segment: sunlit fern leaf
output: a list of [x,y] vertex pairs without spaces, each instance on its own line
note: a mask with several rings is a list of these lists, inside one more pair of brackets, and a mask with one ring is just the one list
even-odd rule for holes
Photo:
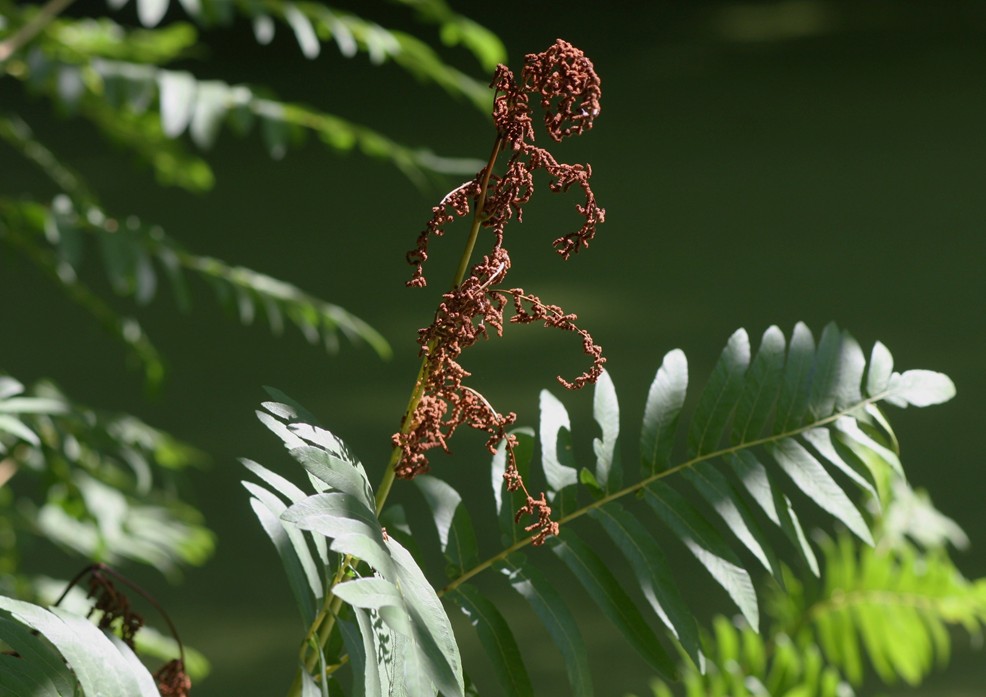
[[593,449],[596,456],[594,478],[604,493],[610,493],[620,488],[622,481],[622,465],[620,451],[617,446],[620,432],[618,398],[609,372],[603,371],[594,387],[593,408],[594,418],[600,429],[600,436],[593,440]]
[[[326,146],[339,152],[357,148],[368,156],[389,160],[421,186],[430,174],[474,174],[483,164],[477,160],[439,157],[427,150],[407,147],[365,126],[298,104],[284,103],[244,85],[232,85],[219,80],[198,80],[189,72],[164,69],[150,63],[100,57],[97,44],[87,46],[96,53],[66,50],[59,38],[73,33],[55,33],[35,47],[14,76],[26,81],[31,90],[48,95],[63,109],[93,121],[109,139],[120,142],[154,168],[161,181],[197,189],[210,188],[214,177],[205,162],[186,153],[175,139],[187,132],[198,147],[210,148],[225,124],[242,136],[258,120],[269,151],[278,158],[306,132],[314,132]],[[408,36],[398,39],[388,33],[388,42],[398,46],[388,52],[416,74],[440,82],[448,91],[464,94],[485,110],[491,98],[487,87],[443,64],[427,46]]]
[[922,551],[911,543],[903,542],[892,548],[859,548],[847,537],[841,536],[823,544],[826,565],[833,572],[824,576],[825,584],[819,596],[812,598],[806,613],[829,662],[841,669],[852,682],[859,683],[863,680],[863,654],[883,682],[890,684],[900,680],[915,686],[931,673],[936,664],[947,664],[951,642],[949,628],[959,625],[977,634],[986,626],[986,579],[968,582],[955,567],[942,548]]
[[[578,468],[570,418],[563,404],[546,390],[540,396],[539,449],[530,429],[514,431],[516,466],[535,492],[541,480],[562,533],[547,543],[587,593],[653,668],[669,676],[675,668],[649,622],[658,619],[681,650],[687,695],[716,694],[820,694],[842,697],[848,694],[840,673],[824,664],[822,651],[805,651],[800,633],[787,640],[780,633],[770,646],[738,634],[720,633],[726,655],[702,642],[695,614],[678,587],[687,577],[666,561],[664,544],[682,543],[728,594],[753,627],[761,622],[761,610],[753,585],[752,558],[779,579],[789,597],[797,597],[802,586],[794,574],[785,572],[763,523],[772,523],[787,535],[809,569],[817,575],[820,567],[797,514],[811,500],[864,541],[871,541],[874,518],[848,491],[882,497],[890,481],[903,481],[891,427],[874,405],[887,397],[902,404],[925,405],[947,400],[955,391],[947,377],[927,371],[893,372],[886,349],[875,349],[876,366],[868,367],[856,341],[831,324],[816,345],[812,332],[797,324],[789,346],[778,328],[769,328],[755,351],[743,330],[733,334],[694,409],[686,412],[687,362],[679,350],[667,354],[647,397],[641,439],[642,478],[620,489],[620,404],[607,375],[596,388],[592,413],[601,433],[594,441],[595,468]],[[399,584],[390,541],[383,538],[372,495],[349,479],[322,475],[317,494],[289,507],[283,518],[330,540],[331,550],[364,560],[335,589],[365,616],[356,620],[376,631],[366,649],[377,653],[380,689],[390,689],[392,675],[405,673],[417,686],[455,689],[446,670],[456,665],[438,641],[445,629],[426,630]],[[437,543],[451,580],[441,592],[468,611],[485,645],[500,644],[494,664],[511,661],[513,638],[505,622],[492,615],[467,582],[486,569],[497,569],[529,603],[560,651],[572,694],[589,695],[593,690],[584,646],[555,577],[544,574],[520,550],[533,542],[517,514],[530,500],[524,492],[505,492],[506,448],[502,443],[492,460],[490,482],[502,539],[502,549],[482,560],[468,505],[450,485],[426,476],[417,482],[435,521]],[[316,459],[326,471],[358,467],[361,482],[366,474],[335,437],[303,422],[296,406],[283,402],[266,404],[262,419],[314,476]],[[645,602],[618,583],[620,568],[581,541],[569,527],[585,514],[603,529],[615,554],[622,557]],[[874,613],[863,613],[857,643],[890,667],[915,654],[891,649],[873,637]],[[723,656],[749,650],[761,674],[746,681]],[[506,689],[526,690],[526,671],[500,677]],[[414,653],[409,663],[394,657],[397,642]],[[531,472],[532,454],[540,450],[542,478]],[[422,584],[433,608],[432,621],[445,616]],[[931,628],[931,643],[942,646],[941,630]],[[705,666],[718,691],[706,692]],[[312,457],[319,447],[333,452],[333,457]],[[635,493],[647,506],[631,506]],[[843,583],[852,576],[843,568]]]
[[[819,565],[797,514],[808,499],[867,543],[872,543],[872,521],[846,485],[876,497],[889,479],[903,474],[887,421],[871,417],[876,402],[902,394],[901,402],[931,404],[949,399],[953,390],[947,377],[927,371],[889,372],[889,352],[876,348],[878,364],[869,383],[880,387],[878,394],[863,394],[867,360],[854,338],[830,324],[817,342],[802,323],[795,327],[790,347],[779,328],[769,327],[755,351],[743,329],[733,333],[690,415],[681,418],[688,383],[687,362],[679,350],[667,354],[648,395],[641,440],[643,479],[620,490],[603,492],[600,482],[606,468],[577,477],[569,417],[563,405],[547,391],[541,394],[541,454],[549,500],[564,525],[587,512],[600,524],[629,563],[648,603],[697,666],[703,662],[693,615],[677,589],[676,576],[663,560],[661,534],[643,515],[632,513],[617,499],[639,492],[670,533],[669,540],[682,542],[737,605],[752,627],[759,623],[760,610],[747,559],[735,550],[736,541],[782,582],[781,567],[771,539],[762,529],[764,521],[773,523],[785,533],[813,573]],[[619,404],[606,379],[597,389],[594,417],[605,435],[594,444],[597,459],[618,452]],[[572,485],[578,479],[594,500],[580,507]],[[688,434],[684,453],[677,452],[678,430]],[[700,500],[686,492],[685,482],[693,487]]]
[[101,695],[107,697],[158,697],[159,693],[152,676],[126,645],[100,630],[86,618],[57,608],[49,610],[30,603],[0,596],[0,640],[11,645],[20,655],[0,655],[0,693],[15,695]]
[[[304,531],[305,537],[324,543],[337,554],[305,558],[309,543],[291,547],[285,542],[266,514],[275,510],[270,501],[257,510],[265,527],[273,527],[273,538],[298,595],[303,614],[318,597],[318,587],[309,578],[307,590],[303,585],[309,561],[320,564],[322,577],[337,579],[331,593],[351,608],[363,638],[362,654],[368,657],[363,674],[353,676],[364,694],[418,695],[438,692],[449,697],[465,695],[461,661],[449,621],[439,598],[410,553],[386,532],[375,510],[375,498],[362,466],[340,439],[315,425],[302,421],[306,412],[287,399],[282,402],[266,402],[257,417],[281,439],[293,457],[305,468],[317,493],[299,499],[300,490],[279,475],[246,461],[255,474],[294,502],[280,514],[280,524]],[[439,485],[431,490],[443,511],[455,518],[448,490]],[[248,488],[262,504],[270,497],[253,484]],[[318,660],[338,660],[320,654]]]
[[414,480],[432,513],[438,534],[440,546],[448,565],[447,574],[451,579],[460,576],[478,563],[478,547],[471,518],[462,502],[462,497],[448,484],[434,477],[425,475],[418,477]]
[[547,390],[542,390],[540,397],[540,407],[539,436],[541,448],[541,464],[549,489],[548,500],[562,517],[576,506],[576,485],[579,479],[572,448],[571,426],[569,416],[563,404]]
[[[516,514],[526,502],[522,491],[508,492],[503,476],[507,460],[505,444],[501,442],[491,462],[491,481],[501,538],[506,548],[527,537],[522,528],[516,524]],[[514,450],[514,456],[517,468],[522,477],[526,480],[529,474],[535,446],[534,430],[529,428],[519,428],[510,432],[516,439]]]
[[[246,481],[242,484],[252,496],[250,503],[254,512],[274,546],[286,571],[290,587],[301,615],[308,622],[314,621],[318,605],[323,596],[323,589],[320,574],[320,567],[316,565],[312,554],[305,537],[297,528],[281,520],[281,516],[288,507],[283,501],[265,488]],[[243,463],[256,474],[263,470],[260,466],[244,459]]]

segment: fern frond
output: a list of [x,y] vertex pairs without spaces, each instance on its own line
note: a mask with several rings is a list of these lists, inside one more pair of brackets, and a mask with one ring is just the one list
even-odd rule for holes
[[[257,40],[263,44],[272,41],[275,32],[273,19],[280,21],[291,29],[304,56],[313,60],[320,55],[322,42],[333,40],[342,56],[351,57],[364,52],[373,64],[380,65],[390,60],[421,81],[434,83],[453,96],[464,96],[484,113],[491,107],[491,95],[485,82],[474,79],[444,62],[430,46],[411,35],[401,31],[388,29],[349,12],[313,2],[293,2],[282,0],[267,0],[262,3],[240,2],[240,9],[251,15]],[[496,52],[495,40],[485,36],[480,40],[481,28],[474,23],[467,23],[459,16],[449,13],[444,16],[443,27],[465,28],[471,44],[482,48],[487,55]],[[451,36],[453,28],[444,32]],[[486,70],[495,68],[495,63]]]
[[683,672],[680,689],[657,678],[649,685],[653,697],[672,697],[677,694],[692,697],[728,696],[733,697],[770,697],[783,695],[789,697],[853,697],[857,694],[835,668],[827,665],[820,649],[812,643],[799,644],[783,633],[774,634],[768,639],[741,621],[734,623],[721,615],[713,620],[713,631],[703,635],[703,647],[707,662],[704,674],[688,663],[682,665]]
[[[541,395],[538,439],[547,499],[562,532],[546,542],[586,592],[650,666],[663,676],[699,674],[714,657],[679,586],[681,575],[666,562],[664,544],[683,544],[727,593],[755,632],[761,614],[752,579],[751,563],[762,566],[790,588],[795,585],[763,527],[774,524],[787,534],[808,568],[817,573],[817,560],[796,515],[804,495],[869,544],[876,522],[848,491],[879,498],[903,475],[888,423],[875,404],[924,405],[946,401],[955,391],[947,377],[926,371],[894,373],[887,349],[878,344],[869,365],[854,338],[830,324],[816,343],[810,331],[799,323],[789,345],[778,328],[770,327],[756,352],[742,330],[733,334],[693,411],[682,418],[688,382],[686,358],[679,350],[667,355],[648,395],[641,435],[642,478],[625,485],[620,455],[620,406],[608,375],[597,383],[593,415],[601,433],[594,441],[592,466],[579,468],[565,405],[545,390]],[[517,643],[507,622],[484,603],[471,579],[492,568],[529,603],[559,650],[573,695],[593,694],[585,647],[565,598],[556,588],[568,578],[544,575],[523,551],[533,540],[518,529],[518,514],[530,503],[525,493],[505,489],[506,447],[503,443],[491,462],[491,483],[503,548],[482,559],[469,509],[453,487],[426,475],[417,482],[433,518],[449,581],[438,593],[463,608],[498,667],[514,660]],[[349,645],[369,657],[381,643],[380,628],[408,637],[409,614],[398,620],[388,614],[401,612],[401,601],[387,584],[394,571],[377,537],[379,522],[360,467],[359,486],[344,496],[341,483],[286,510],[281,519],[333,539],[329,548],[345,556],[335,572],[360,559],[374,572],[372,576],[352,566],[342,599],[352,604],[366,646]],[[343,453],[337,440],[299,422],[299,409],[282,405],[262,420],[284,440],[292,454],[325,484],[302,453],[317,433],[332,456],[328,468],[351,472],[356,460]],[[840,674],[824,668],[820,651],[801,661],[794,649],[776,654],[797,667],[765,675],[765,694],[792,675],[823,694],[840,695]],[[627,572],[604,562],[569,526],[585,516],[598,525],[627,564]],[[536,450],[533,430],[511,433],[516,467],[532,488],[531,461]],[[526,695],[530,679],[522,666],[499,674],[504,690]],[[686,659],[684,668],[676,666],[650,624],[657,620]],[[644,602],[635,601],[618,578],[635,578]],[[702,677],[685,677],[695,683],[689,695],[701,695]],[[634,498],[644,499],[645,509],[633,505]]]
[[238,314],[243,324],[249,324],[260,311],[266,314],[272,332],[279,335],[287,317],[312,344],[321,340],[329,351],[337,350],[339,333],[354,341],[365,341],[383,358],[389,357],[391,349],[383,337],[362,320],[338,306],[315,297],[290,284],[246,268],[231,266],[220,260],[190,253],[157,226],[147,225],[133,215],[122,221],[105,213],[82,179],[32,136],[29,126],[17,118],[0,118],[0,136],[42,169],[65,193],[56,197],[49,207],[30,201],[12,201],[0,198],[0,239],[8,238],[66,290],[68,294],[128,344],[149,371],[158,376],[163,370],[158,356],[135,320],[120,318],[79,281],[79,274],[86,252],[86,237],[97,245],[112,287],[121,295],[132,296],[140,305],[150,302],[156,294],[161,270],[169,280],[180,308],[187,309],[191,301],[183,273],[191,272],[211,283],[221,303]]
[[[108,334],[123,344],[136,364],[143,370],[146,385],[153,390],[162,385],[165,369],[161,356],[137,319],[119,314],[86,285],[79,281],[72,267],[62,262],[41,236],[48,220],[57,220],[61,211],[56,207],[49,213],[47,208],[31,202],[16,202],[0,199],[0,241],[7,243],[19,251],[31,262],[72,301],[98,322]],[[70,249],[79,239],[67,236],[65,246]]]
[[[224,125],[243,135],[256,124],[271,155],[280,158],[309,131],[315,133],[328,148],[342,153],[357,148],[367,156],[388,160],[421,186],[430,174],[473,174],[484,164],[474,159],[440,157],[426,149],[405,146],[372,129],[303,105],[283,102],[243,85],[233,85],[217,80],[198,80],[191,73],[160,68],[152,62],[177,56],[187,43],[187,30],[143,30],[136,38],[152,48],[119,49],[130,41],[123,28],[110,26],[107,20],[93,26],[90,20],[60,20],[31,51],[27,59],[7,67],[6,73],[26,82],[30,89],[47,95],[66,111],[84,116],[98,126],[110,139],[121,143],[152,166],[161,181],[197,190],[212,187],[212,172],[204,161],[187,153],[178,138],[186,132],[198,147],[210,148]],[[319,16],[325,27],[345,28],[359,45],[375,47],[421,77],[437,81],[450,92],[463,94],[486,110],[490,101],[489,88],[443,64],[428,46],[410,36],[391,32],[347,14],[335,13],[320,5],[276,3],[298,23],[311,21],[298,7]],[[93,30],[97,37],[81,38]]]
[[864,653],[880,679],[889,685],[899,680],[917,686],[938,665],[947,663],[950,651],[950,626],[960,626],[977,635],[986,624],[986,579],[969,582],[954,566],[943,548],[922,551],[908,542],[889,549],[857,548],[844,536],[823,543],[827,569],[822,591],[806,610],[807,620],[824,650],[828,662],[843,671],[849,680],[857,684],[863,680],[862,657]]
[[[320,674],[332,673],[347,661],[364,669],[353,677],[367,694],[437,694],[453,697],[465,696],[465,684],[458,649],[443,605],[411,554],[393,537],[387,534],[375,510],[374,494],[361,464],[338,437],[312,424],[303,410],[285,402],[266,402],[257,417],[282,440],[294,459],[304,466],[317,493],[306,497],[284,478],[250,461],[244,463],[264,484],[243,483],[253,496],[252,505],[282,559],[304,620],[312,631],[302,644],[302,659],[309,672],[320,666]],[[313,651],[309,643],[318,635],[327,636],[340,621],[346,657],[327,657],[318,646]],[[324,593],[320,577],[332,579],[331,594]],[[427,491],[441,498],[445,490]]]
[[[485,84],[470,77],[441,60],[427,44],[404,32],[385,28],[358,15],[317,2],[280,0],[238,0],[234,3],[200,2],[196,0],[182,0],[181,5],[190,16],[201,23],[228,23],[236,12],[252,20],[256,41],[265,45],[274,39],[276,19],[290,28],[304,57],[311,59],[319,57],[323,42],[333,41],[342,55],[349,58],[364,52],[375,65],[390,60],[418,78],[435,83],[454,96],[464,95],[484,111],[489,108],[490,96]],[[454,12],[441,0],[411,3],[420,19],[440,24],[442,41],[448,45],[463,44],[480,60],[485,71],[492,71],[504,58],[505,52],[498,38],[475,22]],[[145,27],[156,27],[168,12],[172,0],[137,0],[138,18]],[[116,8],[124,7],[129,0],[115,0],[110,4]]]
[[114,636],[105,634],[83,616],[72,614],[58,608],[49,609],[0,595],[0,638],[16,650],[16,655],[0,654],[0,693],[14,695],[104,695],[108,697],[159,697],[160,693],[152,676],[128,646]]
[[484,70],[491,71],[495,69],[498,63],[506,63],[506,51],[500,39],[490,31],[469,18],[454,12],[444,0],[392,0],[396,3],[410,6],[421,20],[438,24],[442,41],[447,45],[462,45],[472,52]]
[[[685,695],[728,694],[732,697],[787,694],[850,695],[868,677],[870,670],[887,686],[902,681],[916,687],[936,668],[948,662],[953,627],[961,627],[977,635],[986,623],[986,579],[967,581],[955,567],[942,546],[925,550],[907,541],[893,547],[869,548],[845,534],[823,540],[823,574],[820,584],[802,584],[788,571],[786,588],[768,593],[769,629],[763,636],[743,622],[732,622],[720,616],[714,620],[714,632],[702,638],[708,663],[705,675],[683,663]],[[655,697],[667,697],[674,692],[668,684],[656,680],[652,687]]]
[[[213,534],[203,525],[201,513],[176,499],[171,482],[173,472],[203,461],[204,456],[189,446],[131,416],[102,413],[71,402],[52,385],[44,383],[27,393],[19,382],[8,376],[0,377],[0,454],[7,453],[3,461],[3,479],[14,494],[5,504],[19,531],[42,535],[65,549],[90,560],[114,563],[126,559],[149,565],[171,575],[182,564],[203,564],[214,548]],[[29,486],[21,484],[23,479],[38,479]],[[40,496],[24,493],[40,490]]]
[[[892,480],[903,476],[888,423],[875,406],[880,400],[901,406],[934,404],[949,399],[955,391],[947,377],[926,371],[893,372],[889,352],[878,343],[870,367],[854,338],[830,324],[817,343],[805,325],[796,325],[790,344],[775,326],[767,330],[756,352],[742,330],[732,336],[689,418],[679,427],[688,384],[687,363],[680,350],[667,354],[648,395],[641,435],[642,479],[618,489],[610,482],[619,481],[619,407],[611,383],[604,378],[597,387],[594,416],[603,435],[594,442],[595,469],[579,471],[572,443],[570,420],[560,401],[543,391],[539,432],[542,466],[550,503],[563,530],[587,513],[600,526],[626,560],[652,612],[695,665],[704,665],[698,628],[666,562],[651,518],[628,508],[632,494],[642,497],[673,540],[683,544],[726,592],[754,628],[758,625],[760,612],[746,553],[783,582],[781,557],[762,528],[769,523],[784,531],[810,570],[818,574],[818,563],[795,511],[804,505],[791,499],[802,494],[867,543],[872,543],[873,520],[848,492],[850,487],[879,500]],[[509,546],[451,580],[443,592],[450,593],[484,569],[502,564],[530,541],[506,536]],[[502,488],[503,454],[496,455],[493,465],[493,489],[501,521],[510,521],[519,509]],[[619,599],[617,592],[602,594],[587,585],[590,594],[610,617]],[[637,640],[625,622],[622,628],[632,645]],[[564,535],[554,545],[564,545]]]

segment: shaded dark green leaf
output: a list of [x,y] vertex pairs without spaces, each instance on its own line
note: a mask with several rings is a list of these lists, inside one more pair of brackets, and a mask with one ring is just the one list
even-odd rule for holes
[[759,628],[759,611],[756,594],[751,578],[739,559],[712,525],[682,496],[662,482],[654,482],[644,489],[646,501],[657,514],[732,598],[750,625],[755,628]]
[[468,618],[471,625],[475,628],[486,655],[493,665],[497,679],[507,695],[519,697],[533,697],[534,693],[530,678],[525,667],[522,654],[507,623],[494,604],[473,587],[468,584],[461,584],[448,597],[459,606]]
[[662,676],[673,679],[677,672],[675,664],[639,611],[634,601],[625,591],[622,584],[600,557],[567,527],[551,543],[551,550],[565,563],[606,616],[621,632],[630,644],[650,666]]
[[513,555],[500,563],[499,568],[506,576],[511,585],[532,607],[561,653],[565,664],[572,697],[592,697],[593,691],[586,647],[574,617],[560,595],[544,574],[527,563],[521,555]]
[[699,635],[694,615],[686,605],[671,574],[666,557],[649,532],[639,520],[617,504],[612,503],[591,511],[589,515],[600,524],[630,564],[646,599],[659,618],[679,641],[687,654],[697,665],[701,664]]

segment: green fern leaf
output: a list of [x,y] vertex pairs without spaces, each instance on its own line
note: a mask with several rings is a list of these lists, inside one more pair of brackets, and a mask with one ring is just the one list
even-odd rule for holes
[[689,431],[689,450],[691,455],[698,456],[716,450],[731,414],[744,390],[744,376],[750,361],[750,346],[748,336],[744,330],[738,330],[730,338],[718,361],[713,373],[700,398]]
[[[158,697],[159,693],[152,677],[127,647],[120,642],[115,642],[85,618],[58,609],[48,610],[26,602],[0,596],[0,610],[15,623],[33,630],[50,642],[71,669],[83,694],[111,697]],[[50,663],[50,659],[30,669],[28,675],[43,684],[44,665]],[[0,687],[7,687],[7,672],[0,673]],[[0,638],[6,641],[8,635],[4,633]],[[5,622],[0,629],[10,625]]]
[[448,564],[447,571],[449,578],[456,578],[478,563],[478,549],[472,522],[467,510],[462,504],[462,498],[450,485],[432,476],[419,476],[414,481],[423,495],[431,512],[438,532],[441,550]]
[[654,380],[650,387],[644,412],[641,434],[642,475],[646,477],[668,469],[674,444],[674,435],[685,399],[688,382],[687,360],[684,353],[679,350],[673,350],[665,356]]
[[323,589],[319,572],[304,537],[298,529],[282,522],[281,516],[288,507],[276,497],[265,489],[249,482],[241,482],[252,496],[250,504],[261,525],[273,544],[286,572],[291,590],[303,618],[310,623],[317,613],[318,603],[323,596]]
[[770,544],[750,508],[725,475],[709,463],[704,462],[682,472],[682,476],[690,482],[715,511],[727,526],[770,574],[777,576],[779,572],[779,564]]
[[549,489],[549,499],[558,510],[559,515],[563,515],[572,509],[576,503],[575,485],[579,479],[572,449],[571,426],[567,411],[560,401],[546,390],[542,390],[540,397],[540,416],[539,437],[541,444],[541,462]]
[[619,405],[615,389],[608,373],[604,370],[595,384],[593,403],[593,416],[601,431],[601,436],[593,440],[593,448],[596,456],[595,471],[595,479],[605,493],[610,493],[622,485],[622,469],[619,450],[617,446],[620,430],[619,420],[620,416]]
[[797,427],[802,423],[809,406],[810,389],[815,350],[814,338],[807,326],[799,322],[795,327],[789,342],[783,380],[776,407],[775,430],[785,432]]
[[873,542],[869,527],[858,509],[832,477],[809,451],[794,440],[782,440],[769,451],[774,459],[793,482],[799,488],[820,507],[828,512],[854,532],[860,539],[869,544]]
[[630,564],[645,597],[654,612],[678,640],[689,657],[698,665],[702,663],[698,631],[694,615],[687,607],[670,573],[666,557],[643,524],[616,503],[591,510],[590,516],[600,524]]
[[523,656],[507,623],[493,603],[488,600],[476,589],[468,584],[460,584],[448,597],[460,607],[476,630],[481,643],[494,667],[496,676],[507,695],[519,697],[534,697],[533,687],[523,660]]
[[[503,477],[507,460],[505,444],[501,442],[491,462],[491,480],[499,527],[505,546],[513,545],[524,538],[523,530],[516,525],[516,516],[521,507],[527,503],[522,491],[508,492]],[[534,451],[534,430],[527,428],[519,428],[510,432],[516,439],[514,454],[517,468],[522,477],[527,480]]]
[[747,373],[744,388],[736,407],[733,419],[732,442],[741,443],[756,439],[764,429],[771,414],[780,381],[783,375],[785,344],[784,334],[775,326],[771,326],[764,332],[759,348]]
[[677,671],[674,663],[617,578],[605,563],[590,548],[570,530],[563,530],[551,545],[552,552],[561,559],[580,582],[586,591],[607,617],[621,632],[628,642],[660,675],[673,678]]
[[755,589],[748,572],[717,531],[689,502],[668,486],[660,482],[655,482],[645,487],[645,500],[671,530],[728,593],[751,626],[755,628],[759,627],[759,612]]
[[574,617],[547,577],[519,555],[512,555],[500,563],[499,568],[507,577],[510,584],[531,606],[563,656],[572,697],[592,697],[593,689],[589,668],[587,651]]

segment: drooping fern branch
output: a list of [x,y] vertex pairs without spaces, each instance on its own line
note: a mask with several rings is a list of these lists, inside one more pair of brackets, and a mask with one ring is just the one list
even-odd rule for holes
[[157,294],[161,272],[169,281],[180,309],[188,310],[191,297],[184,274],[195,274],[212,284],[219,302],[235,312],[243,323],[251,323],[259,311],[266,315],[272,332],[280,334],[287,318],[313,343],[321,341],[329,351],[337,349],[340,333],[354,341],[366,341],[382,358],[390,355],[390,348],[382,336],[362,320],[342,308],[315,297],[290,284],[246,268],[232,266],[221,260],[190,253],[157,226],[147,225],[134,215],[122,220],[107,213],[81,177],[59,161],[54,154],[37,141],[26,123],[13,117],[0,118],[0,137],[42,170],[63,191],[48,205],[28,200],[0,197],[0,239],[23,253],[64,290],[66,294],[122,341],[144,368],[148,383],[155,386],[164,374],[161,359],[137,319],[119,315],[80,279],[87,251],[96,246],[112,286],[121,295],[133,297],[139,305],[148,304]]
[[[864,492],[879,492],[900,475],[899,458],[888,446],[891,432],[877,403],[923,406],[947,400],[954,391],[946,376],[928,371],[893,372],[889,351],[877,344],[868,363],[852,337],[830,325],[816,345],[806,326],[798,324],[789,347],[776,327],[768,330],[759,350],[753,353],[742,330],[731,338],[684,431],[689,435],[683,455],[676,456],[675,436],[688,380],[683,353],[668,353],[651,389],[641,427],[642,478],[620,489],[619,408],[611,382],[605,377],[596,386],[595,417],[604,434],[595,443],[596,466],[578,469],[572,450],[568,417],[557,398],[542,392],[540,436],[541,465],[561,530],[547,545],[649,665],[664,676],[677,673],[676,662],[650,624],[655,617],[695,666],[705,662],[694,611],[684,600],[661,547],[671,540],[684,544],[730,596],[750,626],[759,627],[760,610],[752,579],[755,565],[782,578],[781,555],[764,528],[777,525],[791,540],[806,568],[818,570],[815,553],[801,527],[791,493],[799,490],[865,542],[872,542],[872,521],[846,491],[847,485]],[[366,563],[359,586],[373,588],[373,603],[382,603],[395,592],[380,589],[393,579],[378,574],[376,564],[388,566],[366,475],[337,439],[309,424],[296,406],[268,402],[262,420],[278,434],[324,493],[307,498],[271,473],[250,465],[275,491],[248,486],[265,512],[265,528],[278,544],[306,621],[326,599],[325,586],[315,581],[337,573],[341,557],[329,555],[325,573],[317,572],[327,558],[311,551],[311,544]],[[531,605],[561,650],[573,695],[593,694],[584,647],[572,614],[556,589],[561,579],[545,576],[523,550],[532,542],[515,524],[525,500],[504,485],[505,452],[493,460],[492,483],[505,548],[481,560],[469,510],[449,484],[427,477],[417,480],[435,519],[450,582],[437,593],[461,607],[473,622],[508,694],[532,694],[529,680],[508,622],[469,580],[485,570],[496,569]],[[575,531],[574,522],[587,517],[603,530],[628,563],[626,571],[615,569]],[[518,467],[528,469],[534,450],[531,431],[516,431]],[[377,654],[379,671],[394,672],[394,659],[379,656],[369,643],[358,658],[361,666]],[[422,661],[435,661],[433,679],[455,662],[448,653],[432,655],[421,649]],[[370,603],[349,594],[342,580],[331,592],[345,603]],[[402,637],[408,630],[401,619],[383,617],[384,627]],[[628,591],[628,578],[634,578],[647,604],[640,607]],[[442,694],[462,694],[446,681]],[[642,510],[629,504],[640,496],[647,505]],[[325,657],[326,666],[341,665],[341,658]],[[339,606],[340,620],[350,612]]]
[[[110,19],[60,19],[56,12],[47,17],[29,44],[9,48],[0,36],[0,73],[24,81],[31,91],[46,95],[64,111],[82,116],[151,165],[162,182],[199,190],[212,187],[212,173],[206,161],[188,153],[177,138],[188,132],[195,144],[205,149],[212,145],[224,124],[241,135],[257,123],[271,155],[280,157],[307,132],[314,132],[329,149],[343,152],[356,148],[370,156],[389,160],[421,186],[429,174],[473,171],[478,164],[473,160],[441,157],[424,148],[409,148],[366,126],[306,106],[278,101],[267,91],[215,80],[199,80],[187,71],[164,69],[161,65],[186,56],[197,42],[197,30],[189,24],[173,23],[158,29],[129,30]],[[323,41],[334,39],[345,57],[367,52],[375,65],[391,59],[420,80],[436,83],[454,96],[463,96],[484,111],[488,105],[488,89],[443,61],[427,44],[406,33],[386,29],[349,12],[335,10],[320,3],[268,1],[261,3],[183,3],[186,10],[200,24],[229,23],[237,13],[252,18],[258,41],[266,44],[273,36],[275,18],[289,25],[307,58],[317,58]],[[456,43],[463,43],[485,63],[502,61],[503,45],[488,31],[452,12],[422,9],[421,16],[440,23],[444,34]],[[147,27],[156,27],[167,13],[171,2],[137,2],[138,19]],[[34,8],[9,7],[10,28],[31,25]],[[121,8],[126,2],[110,3]]]

